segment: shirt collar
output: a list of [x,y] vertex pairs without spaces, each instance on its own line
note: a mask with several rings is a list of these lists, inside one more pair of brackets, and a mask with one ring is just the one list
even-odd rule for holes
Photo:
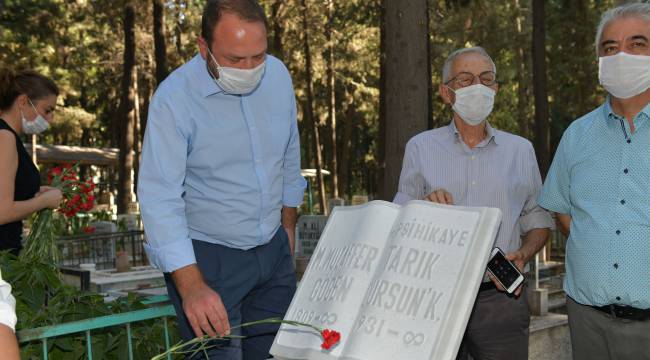
[[[490,124],[487,120],[486,122],[486,135],[485,139],[478,144],[477,147],[481,147],[485,146],[491,142],[498,146],[498,134],[494,128]],[[453,118],[448,127],[451,134],[456,141],[461,141],[460,134],[455,124],[455,120],[454,122]]]
[[220,93],[224,93],[224,91],[214,80],[208,71],[207,68],[206,62],[200,54],[197,54],[190,62],[190,66],[192,67],[196,81],[197,81],[200,92],[203,97],[207,97],[216,94]]
[[[604,118],[608,120],[613,119],[618,119],[622,117],[613,112],[611,105],[611,97],[608,95],[604,104],[603,105],[603,110]],[[643,114],[645,118],[650,119],[650,103],[648,103],[637,115],[634,120],[636,126],[638,127],[639,125],[640,114]],[[612,122],[608,121],[607,123],[609,124]]]

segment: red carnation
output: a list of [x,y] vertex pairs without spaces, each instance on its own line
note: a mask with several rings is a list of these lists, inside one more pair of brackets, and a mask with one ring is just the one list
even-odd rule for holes
[[333,330],[325,329],[321,332],[321,334],[323,338],[323,343],[321,344],[321,348],[327,350],[328,350],[333,346],[339,342],[341,338],[341,334],[338,332]]

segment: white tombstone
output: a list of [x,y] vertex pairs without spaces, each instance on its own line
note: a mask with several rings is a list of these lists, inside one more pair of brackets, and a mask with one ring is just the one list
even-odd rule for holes
[[408,359],[413,360],[451,360],[455,358],[481,282],[500,221],[501,214],[499,209],[455,207],[414,200],[402,207],[383,201],[374,201],[364,205],[351,207],[337,207],[331,215],[288,311],[285,319],[339,331],[342,335],[341,341],[329,350],[321,349],[321,336],[309,329],[283,324],[274,341],[271,352],[276,359],[300,359],[327,360],[331,359],[378,360]]
[[327,222],[328,216],[322,215],[303,215],[298,218],[296,228],[296,255],[308,257],[311,256],[317,244],[322,232],[324,229]]

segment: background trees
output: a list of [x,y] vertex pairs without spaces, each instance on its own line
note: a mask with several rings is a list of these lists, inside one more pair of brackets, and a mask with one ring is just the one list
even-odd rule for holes
[[[320,199],[360,194],[391,199],[396,188],[405,141],[416,132],[448,123],[452,113],[440,102],[437,87],[444,58],[457,47],[480,45],[486,48],[497,64],[500,90],[491,122],[497,127],[534,140],[541,168],[545,168],[567,124],[602,103],[605,94],[597,84],[597,61],[593,43],[595,28],[601,13],[615,4],[615,0],[416,0],[260,0],[270,20],[269,52],[284,61],[292,74],[296,91],[304,168],[325,168],[332,174],[312,183]],[[169,73],[196,54],[203,0],[5,0],[0,3],[0,66],[36,69],[54,77],[63,90],[55,129],[38,140],[43,143],[121,148],[122,169],[105,178],[107,188],[120,191],[120,211],[128,208],[130,168],[137,170],[139,150],[145,127],[148,103],[157,85]]]

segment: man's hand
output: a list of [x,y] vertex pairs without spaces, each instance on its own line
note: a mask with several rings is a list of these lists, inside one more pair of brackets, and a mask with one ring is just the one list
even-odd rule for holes
[[568,237],[570,230],[571,219],[572,219],[571,215],[556,213],[556,224],[558,227],[561,233],[566,237]]
[[230,333],[230,326],[227,313],[219,294],[213,290],[205,283],[197,266],[194,264],[182,268],[172,272],[172,278],[181,296],[183,309],[186,316],[196,336],[201,337],[206,334],[212,337],[225,335]]
[[295,231],[297,219],[297,209],[292,207],[286,207],[286,206],[282,208],[281,221],[282,225],[286,232],[288,236],[291,255],[293,256],[295,247]]
[[430,201],[436,203],[451,205],[453,205],[453,198],[451,194],[447,191],[443,189],[438,189],[426,196],[424,200]]
[[[519,270],[523,275],[524,269],[525,264],[527,260],[525,254],[521,250],[517,250],[517,251],[506,254],[506,259],[510,260]],[[506,290],[492,274],[488,272],[488,276],[493,282],[496,286],[499,291],[505,292]],[[517,297],[520,295],[522,288],[523,283],[512,293]]]

